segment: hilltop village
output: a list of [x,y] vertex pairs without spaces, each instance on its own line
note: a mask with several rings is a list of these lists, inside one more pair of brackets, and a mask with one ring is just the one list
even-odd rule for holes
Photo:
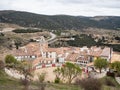
[[113,51],[110,47],[99,47],[93,46],[90,48],[89,48],[85,46],[81,48],[79,47],[65,47],[55,48],[51,48],[48,46],[48,42],[45,40],[43,36],[42,35],[39,41],[39,42],[30,43],[25,46],[18,48],[20,49],[15,49],[13,50],[13,54],[17,60],[21,61],[24,60],[28,61],[32,63],[32,67],[35,69],[56,66],[60,66],[64,65],[65,62],[70,62],[78,64],[82,66],[91,66],[93,65],[93,61],[98,57],[104,58],[105,59],[109,62],[111,62],[112,55]]
[[120,90],[120,28],[119,24],[120,20],[120,17],[112,16],[98,16],[92,17],[61,15],[51,15],[53,16],[46,15],[41,15],[27,12],[17,11],[11,11],[0,11],[0,90],[7,90],[9,87],[9,90]]

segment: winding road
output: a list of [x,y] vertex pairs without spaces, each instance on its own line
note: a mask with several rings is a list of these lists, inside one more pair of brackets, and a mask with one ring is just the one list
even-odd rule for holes
[[50,44],[58,40],[56,37],[57,37],[54,33],[50,32],[51,38],[47,40],[48,44]]
[[51,32],[50,31],[51,38],[47,40],[48,42],[51,41],[56,38],[56,35]]
[[[51,38],[46,41],[50,44],[58,40],[55,38],[57,37],[54,33],[50,32]],[[0,31],[1,32],[9,32],[15,30],[17,28],[2,28],[4,29]]]

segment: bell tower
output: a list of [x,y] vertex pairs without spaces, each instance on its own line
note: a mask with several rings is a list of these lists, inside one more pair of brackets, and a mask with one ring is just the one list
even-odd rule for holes
[[48,47],[48,43],[43,36],[41,36],[39,41],[40,49],[41,54],[43,55],[43,54]]

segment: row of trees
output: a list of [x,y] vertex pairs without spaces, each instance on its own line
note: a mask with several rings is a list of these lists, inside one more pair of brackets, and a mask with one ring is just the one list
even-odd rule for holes
[[36,29],[15,29],[17,30],[13,30],[13,32],[18,33],[31,33],[42,32],[42,30]]

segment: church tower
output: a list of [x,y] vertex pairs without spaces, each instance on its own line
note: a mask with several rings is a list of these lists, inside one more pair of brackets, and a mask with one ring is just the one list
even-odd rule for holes
[[40,46],[40,51],[42,55],[42,56],[46,56],[45,53],[46,55],[46,51],[48,47],[48,43],[42,35],[40,38],[39,44]]

